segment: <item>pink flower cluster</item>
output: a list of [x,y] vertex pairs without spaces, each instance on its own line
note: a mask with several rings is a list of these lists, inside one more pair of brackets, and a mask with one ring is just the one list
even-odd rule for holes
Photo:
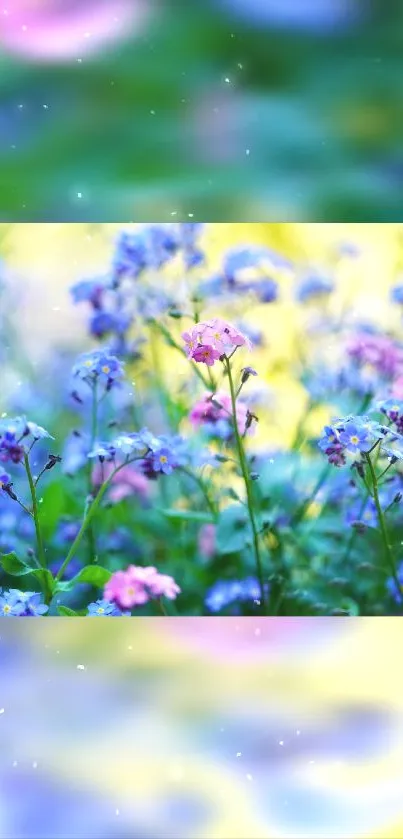
[[213,366],[216,360],[220,359],[222,356],[231,354],[237,347],[244,346],[251,350],[251,341],[235,327],[222,319],[216,318],[214,319],[196,324],[191,330],[183,333],[182,337],[185,342],[186,350],[188,357],[199,363],[204,363],[209,366]]
[[[231,399],[228,393],[220,390],[215,394],[206,393],[193,407],[189,415],[189,420],[195,427],[199,427],[205,424],[210,426],[223,421],[230,423],[232,416],[232,408]],[[245,403],[241,401],[237,401],[236,414],[238,427],[241,434],[245,433],[248,413],[248,409]]]
[[[143,500],[148,499],[150,484],[146,477],[133,466],[129,465],[124,467],[112,478],[110,490],[108,494],[109,500],[113,503],[118,503],[122,500],[130,496],[136,496]],[[92,475],[92,481],[95,487],[99,487],[104,481],[108,479],[116,467],[111,463],[105,463],[103,464],[97,464]]]
[[145,605],[151,598],[164,596],[172,601],[182,591],[171,576],[160,574],[155,567],[143,567],[131,565],[124,571],[118,571],[113,574],[104,589],[104,599],[115,603],[120,609],[131,609],[136,606]]
[[356,335],[349,343],[347,347],[347,352],[355,361],[361,365],[370,365],[379,373],[393,379],[403,374],[403,348],[391,338],[385,335],[372,334],[363,332]]

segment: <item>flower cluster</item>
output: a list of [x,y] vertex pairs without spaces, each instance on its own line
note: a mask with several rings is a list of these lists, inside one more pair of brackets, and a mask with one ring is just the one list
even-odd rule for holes
[[355,362],[361,366],[367,365],[375,370],[380,375],[392,380],[403,374],[403,346],[395,340],[386,335],[374,333],[369,331],[362,331],[351,338],[347,344],[347,353]]
[[89,604],[87,611],[88,616],[105,617],[127,616],[131,615],[129,611],[123,611],[117,607],[115,603],[103,598]]
[[38,617],[44,615],[48,610],[48,606],[44,604],[40,594],[33,592],[23,592],[16,589],[11,589],[7,591],[0,590],[0,616],[7,617]]
[[179,587],[171,576],[160,574],[154,566],[144,567],[131,565],[126,570],[115,572],[105,586],[104,595],[105,600],[113,603],[122,609],[129,609],[146,604],[152,598],[165,597],[173,601],[181,591]]
[[251,343],[248,337],[241,333],[237,328],[226,321],[219,318],[215,318],[208,321],[198,323],[189,331],[183,332],[182,337],[185,343],[185,347],[187,356],[197,362],[203,363],[209,366],[213,366],[218,359],[225,356],[230,356],[238,347],[245,346],[251,350]]
[[257,580],[253,577],[249,577],[242,580],[221,580],[214,584],[209,590],[205,599],[205,604],[210,612],[217,612],[236,602],[244,602],[253,601],[259,605],[260,601],[260,588]]
[[0,422],[0,462],[17,464],[21,462],[28,450],[37,441],[44,438],[53,439],[49,433],[42,427],[22,417],[18,417],[11,420],[4,420]]
[[123,377],[124,372],[122,364],[115,356],[103,351],[95,351],[86,353],[80,356],[73,368],[73,376],[86,382],[92,387],[96,383],[102,385],[108,392],[116,382]]
[[[228,440],[233,436],[233,419],[231,402],[231,398],[227,392],[221,390],[214,394],[207,393],[199,400],[194,405],[189,415],[189,419],[193,426],[197,428],[203,427],[206,433],[210,436]],[[250,412],[245,402],[238,399],[236,409],[236,417],[239,430],[241,434],[251,433],[252,427],[249,421]]]
[[347,461],[347,455],[360,458],[362,453],[367,453],[377,442],[388,435],[388,429],[366,417],[359,417],[349,416],[325,427],[323,436],[319,441],[318,446],[327,456],[330,463],[336,466],[343,466]]
[[378,405],[380,410],[395,426],[398,432],[401,434],[403,433],[403,400],[390,398],[383,401]]

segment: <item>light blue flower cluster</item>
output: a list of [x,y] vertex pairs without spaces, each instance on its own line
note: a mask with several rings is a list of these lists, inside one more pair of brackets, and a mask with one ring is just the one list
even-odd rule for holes
[[7,591],[0,590],[0,616],[5,617],[37,617],[42,616],[48,612],[48,606],[44,604],[41,594],[33,592],[23,592],[16,589],[11,589]]

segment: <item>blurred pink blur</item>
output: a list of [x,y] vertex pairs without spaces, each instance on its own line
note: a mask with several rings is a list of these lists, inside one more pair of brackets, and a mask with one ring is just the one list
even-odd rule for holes
[[[132,466],[129,465],[122,468],[118,474],[111,480],[111,487],[109,491],[109,500],[113,503],[118,503],[122,500],[130,496],[136,496],[144,500],[149,496],[149,483],[146,477]],[[94,486],[100,486],[103,481],[108,479],[114,470],[114,466],[109,463],[105,463],[102,468],[99,463],[94,469],[92,478]]]
[[4,50],[18,55],[28,60],[51,62],[79,60],[84,56],[95,53],[105,46],[142,30],[150,9],[149,0],[4,0],[4,6],[0,13],[0,45]]

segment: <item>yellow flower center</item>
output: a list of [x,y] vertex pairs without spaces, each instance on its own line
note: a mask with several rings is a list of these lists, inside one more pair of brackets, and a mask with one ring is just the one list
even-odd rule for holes
[[126,591],[129,596],[131,596],[135,594],[135,588],[133,586],[129,586]]
[[103,609],[105,608],[99,607],[97,611],[98,614],[104,614],[105,610]]
[[102,367],[102,372],[106,374],[109,374],[110,372],[110,367],[106,365]]
[[357,445],[359,441],[359,440],[358,436],[354,435],[350,438],[352,444],[355,445]]
[[160,458],[160,463],[163,464],[167,463],[168,459],[165,455],[161,455]]
[[8,614],[11,610],[11,607],[10,606],[6,604],[3,608],[3,612]]
[[92,366],[93,362],[93,360],[91,359],[89,359],[85,361],[85,366],[90,367]]

